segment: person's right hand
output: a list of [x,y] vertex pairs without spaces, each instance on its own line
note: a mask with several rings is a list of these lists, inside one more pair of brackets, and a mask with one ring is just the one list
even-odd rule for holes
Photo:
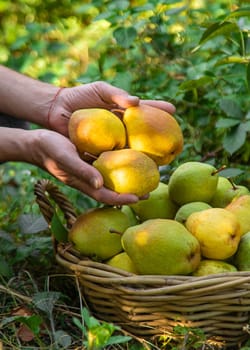
[[27,131],[32,134],[31,140],[33,140],[29,151],[29,162],[36,165],[45,170],[63,183],[72,187],[86,194],[99,202],[111,205],[122,205],[137,202],[139,199],[135,194],[120,194],[103,187],[103,179],[100,173],[92,166],[82,160],[79,156],[75,147],[68,138],[65,137],[56,132],[40,129],[37,130]]

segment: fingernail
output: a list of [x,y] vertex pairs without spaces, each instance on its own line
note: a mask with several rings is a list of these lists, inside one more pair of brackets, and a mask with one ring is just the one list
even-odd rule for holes
[[102,185],[100,179],[99,179],[95,177],[93,177],[90,181],[91,186],[96,189],[99,189]]

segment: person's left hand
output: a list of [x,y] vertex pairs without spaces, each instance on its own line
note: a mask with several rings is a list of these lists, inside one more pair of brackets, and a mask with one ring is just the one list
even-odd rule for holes
[[55,100],[49,113],[49,124],[50,128],[68,137],[68,122],[71,115],[75,110],[89,108],[103,108],[109,110],[120,108],[124,109],[130,106],[136,106],[140,104],[147,104],[164,110],[171,114],[175,113],[175,107],[170,103],[165,101],[149,100],[140,100],[138,97],[129,95],[126,91],[111,85],[105,82],[100,81],[74,87],[66,88],[62,89]]
[[28,144],[29,150],[24,152],[25,157],[25,161],[38,166],[45,170],[63,183],[84,193],[96,200],[96,201],[110,205],[122,205],[137,202],[139,199],[136,195],[128,193],[121,194],[110,190],[103,185],[103,180],[102,176],[97,169],[82,160],[78,154],[76,148],[70,140],[56,132],[50,130],[39,129],[29,131]]

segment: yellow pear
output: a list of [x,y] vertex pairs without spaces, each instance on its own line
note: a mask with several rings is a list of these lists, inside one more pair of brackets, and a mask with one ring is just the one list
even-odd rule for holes
[[130,205],[130,206],[139,218],[141,222],[142,221],[155,218],[160,218],[173,219],[179,207],[169,198],[168,189],[168,185],[162,182],[160,182],[157,188],[151,192],[149,198],[144,200],[141,200],[136,203]]
[[204,210],[192,213],[187,219],[185,225],[188,230],[197,238],[200,243],[202,256],[206,258],[220,260],[224,260],[232,256],[236,252],[240,239],[240,225],[235,215],[224,208],[210,208]]
[[185,225],[185,223],[188,217],[189,216],[194,212],[200,211],[202,210],[211,208],[211,207],[208,203],[202,202],[191,202],[189,203],[183,204],[177,211],[175,216],[174,219],[179,222]]
[[123,119],[127,132],[127,137],[128,147],[143,152],[149,156],[159,165],[163,165],[168,164],[173,161],[178,154],[183,150],[183,135],[180,126],[174,117],[168,113],[157,108],[147,105],[139,105],[141,106],[130,107],[126,109],[123,115]]
[[123,251],[123,252],[117,254],[105,262],[110,266],[124,270],[128,272],[134,273],[137,274],[136,268],[135,268],[134,264],[131,259],[126,252]]
[[197,267],[200,261],[200,246],[198,240],[181,224],[176,221],[169,219],[149,219],[138,225],[133,226],[126,229],[121,238],[124,251],[127,253],[133,262],[139,274],[175,275],[184,275],[192,273]]
[[97,108],[92,108],[88,109],[81,109],[74,111],[70,118],[68,126],[69,138],[76,147],[80,155],[84,155],[85,151],[86,152],[97,157],[101,152],[116,149],[121,149],[125,147],[126,143],[126,131],[123,122],[113,113],[105,109]]
[[169,187],[169,195],[171,199],[181,206],[182,205],[191,202],[204,202],[209,203],[211,200],[216,190],[218,181],[218,170],[213,166],[207,163],[200,162],[196,161],[188,161],[178,166],[171,175],[168,183]]
[[108,259],[122,251],[121,240],[121,235],[130,225],[128,217],[119,209],[111,207],[101,207],[88,210],[79,216],[68,233],[68,239],[73,245],[75,249],[85,256],[87,256],[97,260],[103,260]]
[[158,186],[160,179],[160,175],[159,170],[156,164],[152,159],[142,152],[131,149],[124,149],[118,150],[104,152],[93,162],[93,166],[102,174],[104,181],[104,186],[118,193],[131,193],[140,197],[154,190]]
[[222,273],[234,272],[238,271],[236,267],[230,263],[221,260],[207,259],[202,259],[198,267],[192,274],[194,276],[206,276],[206,275]]
[[240,224],[241,235],[243,235],[249,231],[250,231],[250,195],[246,194],[234,199],[224,208],[231,212],[235,214]]

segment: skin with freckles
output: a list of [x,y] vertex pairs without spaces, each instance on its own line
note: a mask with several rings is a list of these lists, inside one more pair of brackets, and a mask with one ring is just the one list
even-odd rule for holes
[[87,108],[124,109],[130,106],[136,106],[140,104],[147,104],[165,110],[171,114],[175,113],[175,107],[170,102],[151,100],[141,100],[136,96],[131,96],[128,92],[104,82],[100,81],[68,88],[59,88],[53,85],[36,80],[0,65],[0,113],[5,114],[37,124],[42,129],[30,130],[25,130],[14,128],[0,127],[0,162],[15,161],[25,162],[36,165],[49,173],[64,183],[84,193],[98,201],[112,205],[119,205],[137,202],[139,198],[132,194],[120,194],[107,189],[103,185],[103,179],[99,171],[80,158],[74,145],[68,139],[68,122],[71,115],[75,110]]

